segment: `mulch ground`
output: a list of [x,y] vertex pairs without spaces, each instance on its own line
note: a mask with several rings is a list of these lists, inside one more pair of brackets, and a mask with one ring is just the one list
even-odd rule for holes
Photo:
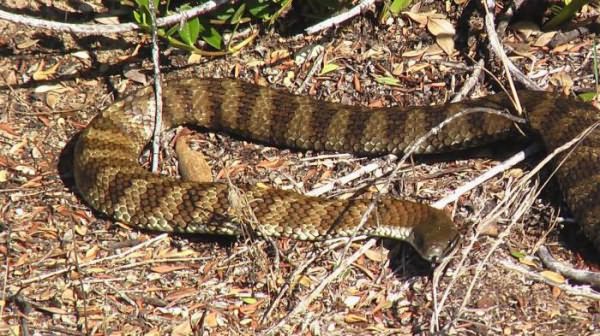
[[[31,29],[0,21],[0,219],[1,291],[0,329],[2,334],[71,335],[115,335],[260,334],[270,331],[288,335],[426,335],[441,328],[449,334],[580,335],[600,333],[599,302],[532,279],[530,274],[546,274],[532,255],[539,244],[545,243],[557,257],[583,269],[597,269],[595,258],[573,224],[552,225],[561,207],[556,186],[550,185],[540,199],[534,197],[535,179],[517,189],[536,159],[509,170],[464,195],[447,209],[465,236],[459,249],[436,275],[407,246],[362,240],[316,244],[283,239],[272,241],[244,236],[236,240],[171,235],[141,231],[104,219],[92,212],[75,193],[70,167],[72,138],[101,110],[151,79],[150,48],[147,37],[132,33],[117,36],[81,37]],[[289,37],[270,30],[262,32],[253,43],[236,54],[220,58],[203,58],[190,65],[186,53],[163,46],[163,70],[166,77],[236,77],[249,82],[295,91],[326,100],[371,106],[438,104],[449,100],[473,72],[472,59],[479,59],[487,46],[481,18],[475,13],[463,44],[450,56],[433,47],[435,40],[425,27],[405,16],[379,26],[368,12],[334,31],[320,36]],[[361,158],[338,153],[302,153],[236,140],[222,134],[198,132],[189,141],[209,159],[215,177],[223,181],[258,183],[305,193],[375,162],[380,167],[347,183],[336,186],[322,197],[349,197],[357,192],[369,195],[380,190],[395,162],[392,158]],[[593,88],[593,36],[585,36],[554,46],[540,43],[539,34],[523,35],[509,30],[502,40],[514,50],[510,59],[541,86],[559,92]],[[452,157],[442,162],[409,162],[401,164],[390,191],[391,195],[429,203],[441,198],[494,165],[496,160]],[[33,14],[79,11],[62,2],[39,1],[34,4],[9,1],[11,11]],[[316,44],[322,47],[329,72],[317,72],[302,86],[316,59],[299,62],[297,56]],[[488,76],[473,89],[473,97],[499,90],[495,80]],[[161,167],[164,174],[176,174],[176,160],[168,147]],[[462,7],[452,4],[449,11],[434,4],[456,27]],[[503,145],[473,155],[500,158],[510,154]],[[367,242],[369,248],[340,273],[333,273]],[[485,65],[505,84],[502,67],[492,61]],[[576,19],[583,21],[598,14],[591,8]],[[518,202],[514,205],[495,208],[513,196]],[[520,204],[529,204],[522,217],[516,218]],[[520,266],[529,273],[513,271],[509,265]]]

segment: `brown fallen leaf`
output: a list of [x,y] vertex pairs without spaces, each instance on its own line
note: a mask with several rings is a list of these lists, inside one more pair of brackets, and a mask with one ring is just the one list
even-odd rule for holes
[[188,269],[188,266],[180,265],[159,265],[161,266],[152,267],[151,270],[152,271],[156,273],[162,274],[180,270],[184,269]]
[[546,271],[548,270],[540,272],[540,276],[541,275],[545,278],[556,283],[561,284],[565,282],[566,281],[564,277],[560,274],[552,271]]
[[347,314],[344,318],[344,321],[348,323],[361,323],[368,322],[368,319],[365,317],[361,315],[350,313],[351,314]]

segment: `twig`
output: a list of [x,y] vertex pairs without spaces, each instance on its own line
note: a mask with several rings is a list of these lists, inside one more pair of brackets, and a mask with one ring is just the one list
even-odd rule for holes
[[484,62],[482,58],[474,68],[473,72],[469,78],[464,84],[459,92],[452,98],[451,102],[457,102],[463,99],[475,86],[479,81],[481,77],[483,68],[484,68]]
[[[7,234],[6,239],[6,244],[5,267],[5,271],[3,275],[3,281],[1,294],[0,294],[2,298],[6,298],[8,282],[8,278],[9,270],[11,265],[10,260],[11,256],[12,244],[11,237],[12,239],[12,231],[13,225],[8,225],[6,233]],[[3,317],[5,305],[0,305],[0,321],[4,321]],[[2,213],[5,213],[9,206],[7,203],[2,209]]]
[[[135,23],[127,23],[111,25],[93,24],[76,24],[64,23],[40,19],[27,16],[19,15],[0,10],[0,19],[36,28],[42,28],[47,30],[67,32],[86,35],[102,35],[112,33],[121,33],[139,30],[142,28]],[[214,0],[180,13],[157,19],[156,24],[157,28],[170,25],[184,21],[211,11],[224,4],[230,2],[235,2],[235,0]]]
[[561,284],[554,282],[543,276],[522,266],[506,260],[503,260],[498,263],[506,269],[518,272],[526,276],[531,279],[551,285],[557,287],[563,291],[570,294],[584,297],[596,300],[600,300],[600,293],[593,290],[588,286],[572,286],[565,284]]
[[162,129],[162,109],[163,105],[162,100],[162,91],[159,54],[160,49],[158,45],[155,7],[153,0],[148,2],[150,16],[152,43],[152,58],[154,70],[154,99],[155,97],[154,106],[154,120],[152,144],[152,156],[151,171],[155,174],[158,170],[159,157],[160,147],[160,137]]
[[[528,195],[525,200],[519,199],[517,193],[507,192],[510,196],[497,205],[495,209],[490,212],[491,216],[487,219],[485,223],[495,220],[499,215],[501,209],[514,204],[520,204],[514,215],[511,216],[511,222],[505,230],[498,237],[484,259],[478,266],[474,277],[461,306],[458,310],[453,319],[447,326],[452,326],[459,319],[471,296],[471,291],[485,263],[491,255],[501,244],[506,236],[511,232],[512,228],[522,216],[525,211],[530,208],[533,201],[538,197],[540,192],[552,176],[556,171],[555,169],[540,188],[535,188],[537,191],[533,194]],[[538,171],[557,155],[569,149],[573,149],[583,139],[598,127],[600,123],[595,123],[584,130],[571,140],[563,145],[555,149],[539,163],[526,175],[521,180],[517,188],[523,188],[526,182],[530,180]],[[462,259],[458,265],[463,265],[476,240],[480,233],[478,229],[468,248],[464,250]],[[451,280],[451,285],[447,286],[439,307],[435,308],[441,310],[446,299],[458,276]],[[564,156],[563,161],[569,156],[569,152]],[[438,311],[432,316],[436,317],[440,314]],[[432,321],[432,325],[434,325],[436,321]],[[478,227],[483,227],[483,224]],[[557,167],[562,163],[560,162]]]
[[311,252],[313,255],[309,257],[304,258],[305,260],[300,266],[296,267],[294,271],[288,278],[285,284],[279,289],[279,293],[276,298],[272,301],[261,318],[261,323],[264,323],[278,305],[280,300],[282,299],[286,292],[288,292],[290,287],[290,283],[294,282],[297,277],[309,267],[314,261],[323,256],[327,252],[336,248],[340,245],[342,245],[338,242],[333,244],[326,249],[319,253]]
[[558,272],[568,278],[579,282],[588,284],[596,287],[600,287],[600,273],[596,272],[575,269],[573,266],[566,263],[560,262],[554,258],[547,248],[543,245],[539,247],[537,254],[540,259],[545,266],[550,269],[554,271]]
[[308,82],[314,75],[321,65],[323,61],[325,53],[325,52],[326,51],[322,50],[321,51],[314,62],[302,83],[298,88],[296,91],[296,94],[301,94],[304,90],[304,88]]
[[[461,316],[467,305],[470,301],[472,296],[473,290],[478,282],[478,280],[486,268],[492,255],[500,246],[505,240],[524,214],[530,209],[536,199],[539,192],[539,188],[535,193],[528,193],[525,195],[525,199],[521,199],[519,194],[515,193],[509,197],[509,201],[505,204],[510,205],[517,204],[519,205],[515,212],[515,214],[511,216],[511,222],[504,231],[502,231],[482,260],[478,264],[475,270],[475,274],[469,284],[467,291],[463,296],[463,300],[452,321],[448,325],[452,327]],[[524,182],[518,187],[523,188],[524,186]],[[477,230],[477,235],[479,235],[481,230]],[[527,179],[522,180],[527,182]]]
[[451,203],[456,201],[462,195],[481,184],[487,180],[500,173],[509,169],[526,158],[537,152],[541,149],[539,144],[533,144],[525,149],[517,153],[510,158],[485,171],[485,173],[454,190],[451,194],[439,200],[432,204],[433,207],[442,208]]
[[[514,85],[512,78],[508,75],[509,73],[515,76],[519,81],[528,88],[534,90],[541,90],[537,84],[532,81],[517,68],[510,60],[506,54],[499,40],[494,23],[494,17],[487,5],[487,0],[482,0],[485,11],[486,9],[485,24],[486,30],[492,51],[501,61],[505,69],[511,90],[513,93],[513,97],[516,97]],[[517,99],[516,103],[517,111],[521,111],[520,104]],[[496,1],[491,1],[493,5]]]
[[[319,196],[328,192],[332,190],[338,186],[346,184],[378,169],[382,166],[380,162],[373,162],[366,165],[362,166],[356,170],[348,174],[328,183],[313,189],[306,193],[306,195],[311,196]],[[396,157],[390,154],[394,160]]]
[[[145,241],[121,253],[111,256],[103,258],[93,260],[79,265],[80,269],[107,261],[123,258],[132,253],[140,249],[144,248],[153,244],[168,237],[168,233],[163,233],[151,239]],[[23,286],[42,280],[61,274],[71,271],[74,267],[66,267],[61,269],[38,276],[24,280],[18,283],[19,286]]]
[[305,29],[306,34],[313,34],[339,24],[353,17],[358,15],[363,12],[366,8],[370,6],[376,2],[376,0],[362,0],[359,4],[347,11],[343,13],[323,21]]
[[283,326],[289,318],[296,316],[299,313],[303,311],[318,297],[325,287],[335,279],[369,249],[375,245],[377,240],[375,239],[371,239],[366,243],[362,247],[349,257],[344,259],[336,269],[329,275],[303,300],[288,314],[275,325],[266,331],[265,334],[273,334]]

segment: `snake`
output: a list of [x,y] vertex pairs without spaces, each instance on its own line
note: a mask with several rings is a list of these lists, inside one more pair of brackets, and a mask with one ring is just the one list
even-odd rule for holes
[[[234,79],[186,78],[163,82],[162,88],[162,124],[158,131],[163,132],[179,125],[192,125],[204,130],[221,132],[261,144],[307,151],[344,152],[369,156],[405,153],[410,147],[414,154],[444,153],[492,144],[503,139],[526,137],[540,140],[547,151],[553,151],[581,134],[586,133],[576,144],[553,159],[555,175],[565,202],[584,233],[596,247],[600,247],[600,142],[600,131],[595,128],[600,118],[593,105],[552,92],[522,90],[518,94],[527,122],[518,125],[511,119],[497,113],[464,113],[473,109],[516,112],[510,94],[499,93],[459,102],[428,106],[392,107],[371,107],[348,105],[320,100],[306,95],[296,95],[284,90],[260,86]],[[293,191],[266,187],[260,184],[233,185],[225,182],[196,182],[152,173],[140,165],[140,157],[153,136],[156,109],[154,87],[147,86],[118,100],[94,117],[77,138],[73,158],[73,173],[76,187],[81,197],[91,208],[110,219],[145,230],[194,234],[240,236],[248,226],[260,235],[314,241],[359,235],[388,238],[408,243],[427,261],[438,262],[454,247],[461,234],[445,211],[420,203],[386,196],[342,199],[307,196]]]

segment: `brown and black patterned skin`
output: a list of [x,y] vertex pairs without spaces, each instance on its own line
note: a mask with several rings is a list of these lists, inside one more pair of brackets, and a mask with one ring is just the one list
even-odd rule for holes
[[[224,183],[199,183],[151,174],[138,164],[139,154],[151,139],[153,119],[153,88],[145,88],[115,103],[96,117],[80,135],[75,149],[74,172],[77,189],[90,206],[114,219],[133,226],[157,231],[239,235],[243,225],[251,224],[260,234],[306,240],[317,240],[359,234],[397,239],[409,242],[427,260],[438,261],[457,239],[458,232],[449,217],[441,211],[422,204],[385,197],[379,199],[367,220],[358,228],[362,216],[373,200],[341,200],[307,197],[294,192],[250,186],[238,187],[247,207],[235,201],[237,193]],[[349,152],[361,155],[400,154],[417,139],[449,117],[469,108],[477,107],[512,110],[512,103],[504,93],[458,103],[435,106],[372,108],[336,104],[228,79],[185,79],[165,83],[163,87],[163,112],[164,130],[183,124],[192,124],[208,129],[229,133],[262,143],[305,150]],[[556,174],[567,204],[589,238],[600,248],[600,130],[594,130],[571,151]],[[548,151],[560,146],[600,120],[596,110],[590,105],[548,92],[521,91],[519,95],[529,120],[525,131],[541,138]],[[471,113],[454,119],[439,132],[430,137],[417,149],[416,153],[438,153],[478,146],[520,135],[512,121],[498,115],[486,113]]]

